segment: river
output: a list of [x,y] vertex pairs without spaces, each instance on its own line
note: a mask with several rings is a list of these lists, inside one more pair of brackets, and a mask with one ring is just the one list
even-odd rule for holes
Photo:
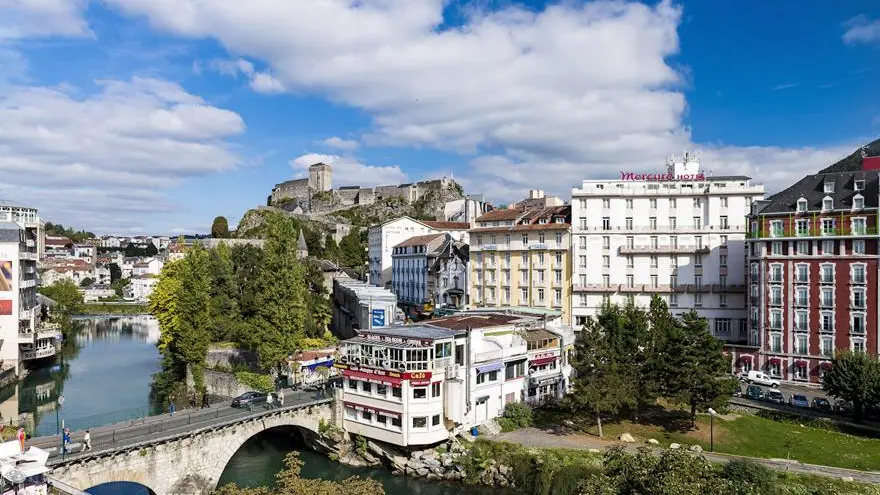
[[[123,317],[95,317],[76,319],[76,328],[65,344],[61,355],[32,369],[22,383],[0,390],[0,420],[8,421],[20,415],[30,415],[37,435],[54,435],[61,422],[73,429],[81,429],[128,419],[156,409],[150,400],[150,376],[159,370],[160,358],[156,345],[159,335],[157,322],[148,316],[127,316]],[[393,476],[385,469],[362,469],[345,466],[309,451],[302,451],[295,435],[285,431],[274,430],[249,440],[230,461],[221,478],[221,483],[234,482],[241,486],[271,486],[288,452],[298,449],[304,463],[302,475],[308,478],[341,480],[354,475],[376,479],[384,485],[387,495],[451,495],[455,494],[487,495],[496,491],[454,484],[432,482]],[[91,495],[146,495],[150,492],[141,486],[128,483],[113,483],[88,489]],[[61,407],[57,405],[61,396],[65,398]]]

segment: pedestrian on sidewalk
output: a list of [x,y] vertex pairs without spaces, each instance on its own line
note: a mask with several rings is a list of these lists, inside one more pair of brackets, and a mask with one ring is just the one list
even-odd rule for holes
[[278,394],[277,392],[279,408],[284,406],[284,394],[283,389],[279,389]]
[[206,389],[202,394],[202,408],[208,408],[209,406],[208,395]]
[[69,451],[69,447],[71,440],[70,432],[69,428],[65,428],[63,432],[62,439],[62,453],[66,455]]
[[90,430],[86,430],[83,439],[83,445],[84,443],[83,451],[92,449],[91,444]]
[[197,403],[196,394],[194,390],[190,392],[189,402],[190,406],[191,409],[195,409],[197,407]]
[[273,407],[273,399],[274,393],[269,393],[267,396],[266,403],[267,409],[272,409]]
[[174,403],[174,399],[172,396],[169,406],[169,412],[171,417],[173,417],[176,407]]

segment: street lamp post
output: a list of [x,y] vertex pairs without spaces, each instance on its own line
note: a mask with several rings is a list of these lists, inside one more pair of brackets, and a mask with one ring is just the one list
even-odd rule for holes
[[61,429],[62,426],[60,420],[60,409],[63,405],[65,401],[64,395],[60,395],[57,400],[56,415],[56,427],[57,433],[61,435],[60,445],[61,449],[62,459],[64,458],[65,450],[63,430],[62,432]]
[[708,411],[710,416],[710,452],[714,452],[714,417],[718,414],[715,410],[709,407]]

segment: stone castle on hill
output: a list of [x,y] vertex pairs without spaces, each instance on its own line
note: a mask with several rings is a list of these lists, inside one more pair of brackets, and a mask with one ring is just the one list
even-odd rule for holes
[[376,202],[393,198],[400,198],[407,203],[413,203],[432,191],[441,191],[460,187],[451,179],[447,178],[404,184],[379,186],[372,188],[356,186],[345,186],[332,189],[332,166],[322,163],[310,165],[308,178],[296,179],[276,184],[267,200],[268,206],[282,207],[286,210],[306,213],[318,209],[314,203],[333,204],[329,209],[337,209],[355,206],[371,205]]

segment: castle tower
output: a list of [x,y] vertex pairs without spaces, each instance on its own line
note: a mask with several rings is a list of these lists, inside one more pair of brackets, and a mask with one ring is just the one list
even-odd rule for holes
[[297,258],[302,259],[308,257],[308,249],[307,244],[304,237],[302,229],[300,229],[299,233],[297,249]]
[[322,163],[315,163],[309,167],[309,187],[315,191],[321,192],[324,191],[328,191],[332,189],[332,166]]

